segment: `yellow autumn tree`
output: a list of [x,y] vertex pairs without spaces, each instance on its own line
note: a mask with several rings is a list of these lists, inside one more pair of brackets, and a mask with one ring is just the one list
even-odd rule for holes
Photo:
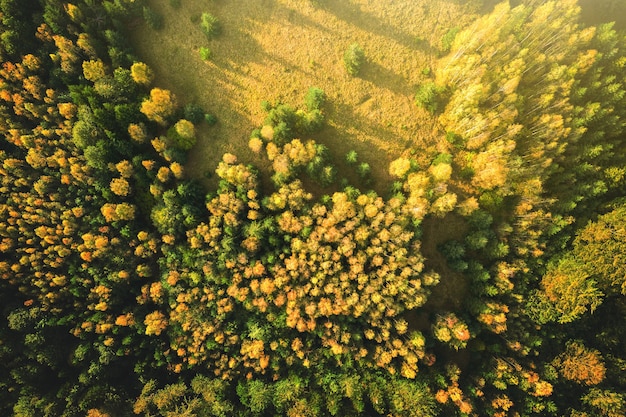
[[119,196],[126,196],[129,194],[130,190],[130,186],[127,180],[123,178],[115,178],[111,180],[110,184],[110,188],[113,193]]
[[594,349],[587,348],[585,345],[578,341],[569,341],[564,352],[555,358],[553,364],[558,370],[561,375],[566,379],[587,385],[596,385],[605,379],[606,367],[602,359],[600,352]]
[[164,314],[159,311],[154,311],[146,316],[144,323],[146,326],[145,334],[149,335],[153,335],[157,336],[161,334],[164,329],[168,326],[168,322]]
[[136,62],[130,67],[132,79],[138,84],[145,85],[149,85],[153,81],[154,76],[152,71],[147,64],[140,62]]
[[166,119],[173,115],[176,108],[176,99],[173,93],[168,90],[157,88],[153,88],[150,92],[150,97],[143,101],[140,110],[148,119],[156,122],[162,125],[166,125],[167,121]]
[[103,78],[106,74],[104,63],[99,59],[95,60],[84,61],[82,65],[84,77],[88,80],[94,82]]

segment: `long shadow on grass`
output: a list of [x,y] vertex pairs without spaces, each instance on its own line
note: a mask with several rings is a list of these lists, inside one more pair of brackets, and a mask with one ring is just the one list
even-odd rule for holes
[[323,33],[336,34],[336,31],[331,29],[328,27],[320,24],[311,19],[307,16],[301,12],[295,9],[289,9],[288,16],[287,20],[292,23],[296,23],[299,25],[303,25],[311,29],[314,29],[318,31]]
[[[388,142],[394,142],[400,148],[408,148],[410,143],[409,138],[400,136],[388,127],[373,121],[356,113],[354,107],[340,102],[330,102],[326,104],[327,126],[319,133],[315,135],[315,139],[332,149],[333,154],[339,163],[338,178],[344,177],[349,179],[351,183],[362,183],[356,173],[356,166],[346,165],[343,159],[346,153],[352,150],[356,151],[358,155],[358,163],[364,162],[369,164],[371,169],[370,182],[361,186],[365,188],[371,188],[381,195],[388,195],[392,180],[388,173],[389,163],[400,155],[392,155],[370,140],[360,141],[352,137],[351,131],[359,131],[383,143]],[[340,124],[338,120],[346,121]]]
[[416,48],[416,37],[396,27],[386,23],[370,13],[363,11],[356,5],[352,4],[347,1],[329,0],[319,0],[318,4],[320,8],[334,15],[339,19],[356,26],[367,32],[373,33],[379,36],[392,39],[408,48]]
[[376,62],[368,61],[363,66],[359,76],[364,79],[370,81],[377,86],[391,91],[400,95],[410,95],[413,88],[404,77]]
[[408,131],[406,136],[401,136],[391,129],[391,126],[387,126],[374,120],[357,114],[354,110],[354,106],[342,103],[331,103],[331,109],[338,113],[342,114],[341,120],[351,120],[350,126],[344,124],[343,128],[354,128],[382,141],[387,142],[391,142],[405,146],[409,144],[409,136]]

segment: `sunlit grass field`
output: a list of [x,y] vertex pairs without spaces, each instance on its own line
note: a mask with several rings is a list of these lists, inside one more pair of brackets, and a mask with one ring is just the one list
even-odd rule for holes
[[[251,131],[262,123],[265,116],[260,104],[264,100],[302,106],[305,93],[311,85],[323,89],[327,97],[325,108],[326,126],[314,139],[330,147],[340,170],[340,176],[351,177],[351,172],[341,164],[346,151],[356,150],[360,162],[368,162],[372,166],[373,187],[381,191],[388,189],[387,163],[404,153],[411,153],[419,162],[428,163],[433,155],[446,149],[435,119],[431,115],[415,106],[413,98],[417,84],[428,79],[441,46],[441,39],[452,27],[462,27],[489,7],[481,1],[419,0],[359,0],[347,1],[325,0],[237,0],[230,1],[169,0],[149,0],[150,7],[164,17],[164,26],[158,32],[141,23],[133,32],[133,43],[141,58],[155,70],[157,85],[171,89],[183,103],[195,102],[218,117],[218,125],[209,128],[203,125],[198,142],[190,155],[187,170],[193,177],[204,178],[212,172],[224,152],[236,153],[242,160],[264,166],[246,147]],[[344,51],[353,43],[358,43],[365,51],[366,61],[357,77],[350,76],[345,70],[342,59]],[[220,35],[210,40],[201,31],[199,21],[203,12],[209,12],[220,21]],[[211,58],[207,61],[200,59],[200,47],[210,48]]]

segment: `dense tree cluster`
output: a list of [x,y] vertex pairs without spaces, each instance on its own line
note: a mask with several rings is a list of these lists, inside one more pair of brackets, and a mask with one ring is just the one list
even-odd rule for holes
[[[621,264],[620,233],[607,231],[607,224],[619,223],[623,190],[624,100],[623,66],[626,62],[623,36],[609,24],[598,27],[583,27],[579,22],[580,10],[574,1],[525,2],[515,8],[504,2],[465,30],[458,33],[447,56],[439,61],[432,84],[422,86],[417,97],[418,103],[434,112],[445,129],[452,161],[452,184],[464,191],[458,195],[476,199],[477,209],[466,216],[470,232],[461,240],[450,241],[440,247],[450,266],[470,278],[473,298],[467,303],[468,312],[482,329],[504,336],[505,344],[475,335],[482,349],[498,352],[494,365],[482,364],[484,378],[468,383],[466,389],[489,415],[508,415],[513,412],[608,414],[589,401],[591,391],[579,390],[568,397],[558,377],[588,385],[603,382],[618,392],[624,387],[618,380],[606,381],[602,352],[609,352],[616,366],[620,356],[614,349],[591,342],[596,333],[586,322],[604,314],[599,308],[623,310],[623,301],[619,297],[622,280],[611,272]],[[542,388],[532,388],[511,375],[530,373]],[[552,327],[551,323],[581,323],[578,327]],[[585,226],[598,212],[614,210]],[[434,334],[449,339],[448,333],[437,326]],[[602,392],[608,402],[610,395],[610,389]],[[531,371],[545,365],[545,371]]]
[[[623,74],[626,65],[625,38],[611,26],[583,27],[575,1],[524,2],[519,7],[501,4],[466,29],[449,31],[444,42],[449,54],[439,60],[431,80],[420,87],[415,100],[433,115],[449,146],[420,167],[408,154],[390,163],[389,175],[396,181],[385,196],[346,180],[338,187],[332,151],[314,139],[324,121],[324,91],[311,87],[300,110],[283,103],[264,103],[267,119],[250,137],[249,147],[268,167],[263,172],[227,152],[215,170],[219,185],[208,191],[185,173],[185,153],[194,147],[206,119],[203,109],[153,84],[154,74],[127,49],[122,30],[131,20],[156,18],[141,0],[57,2],[1,0],[0,133],[0,414],[23,416],[98,416],[369,415],[618,416],[626,414],[625,278],[626,226],[624,152],[626,97]],[[465,283],[458,304],[441,302],[439,288],[454,280]],[[459,225],[448,241],[427,235],[448,230]],[[205,31],[218,20],[209,13],[201,24]],[[370,165],[361,161],[357,171],[367,179]],[[345,161],[357,165],[357,153],[351,150]]]

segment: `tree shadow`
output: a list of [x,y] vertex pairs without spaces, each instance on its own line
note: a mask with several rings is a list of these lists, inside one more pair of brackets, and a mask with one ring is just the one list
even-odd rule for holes
[[287,16],[287,21],[292,22],[297,21],[298,23],[307,27],[318,31],[334,35],[338,33],[327,26],[322,25],[316,22],[307,16],[303,13],[295,9],[288,9]]
[[375,35],[391,39],[408,48],[414,49],[417,44],[416,36],[408,33],[395,26],[387,24],[377,17],[369,13],[364,11],[357,5],[353,4],[348,1],[326,0],[321,0],[317,2],[320,8],[332,14],[341,20],[354,25],[367,32],[371,32]]
[[[364,188],[374,189],[378,194],[385,196],[389,194],[392,179],[388,172],[389,164],[402,153],[385,151],[385,146],[394,145],[395,148],[408,149],[412,144],[407,132],[407,137],[403,137],[397,134],[392,128],[381,123],[358,114],[356,107],[337,101],[327,102],[324,109],[329,122],[320,132],[314,135],[315,140],[330,148],[337,164],[339,177],[345,177],[353,184],[362,184]],[[357,165],[363,162],[369,164],[371,171],[368,182],[364,183],[357,173]],[[344,155],[350,151],[357,151],[358,161],[356,165],[347,164]],[[359,132],[359,136],[365,136],[365,140],[356,138],[355,132]]]
[[404,77],[376,62],[368,59],[363,65],[358,77],[371,82],[381,88],[386,89],[400,95],[410,96],[414,86],[410,86],[408,80]]
[[454,271],[449,267],[444,255],[439,251],[438,246],[447,241],[455,239],[460,239],[467,233],[467,224],[464,218],[454,213],[449,213],[443,220],[432,216],[426,217],[422,223],[423,234],[422,239],[422,253],[425,258],[425,270],[433,270],[440,275],[440,283],[434,287],[426,303],[422,308],[427,311],[445,310],[450,311],[459,311],[463,306],[464,301],[469,290],[469,283],[467,279],[462,273]]
[[[173,91],[183,104],[195,102],[218,117],[218,125],[203,130],[198,144],[190,154],[188,167],[192,176],[201,177],[207,172],[212,172],[225,152],[239,154],[243,162],[260,163],[247,147],[251,131],[261,123],[264,117],[261,107],[262,100],[282,101],[298,108],[308,88],[313,85],[323,88],[329,96],[326,108],[328,126],[313,137],[334,150],[338,164],[342,164],[345,153],[353,149],[359,153],[361,161],[370,163],[373,188],[386,195],[391,179],[387,172],[389,162],[417,143],[412,129],[418,124],[412,120],[412,88],[406,76],[394,72],[392,62],[411,64],[415,43],[414,36],[388,26],[374,14],[360,11],[354,17],[348,12],[359,7],[347,3],[346,7],[327,2],[331,10],[318,10],[309,5],[295,6],[272,0],[232,0],[228,2],[213,2],[208,6],[198,1],[185,3],[175,15],[168,9],[167,0],[148,0],[152,5],[166,16],[167,27],[160,33],[141,27],[131,34],[140,56],[156,73],[158,85]],[[392,50],[372,51],[372,59],[364,65],[360,79],[349,79],[341,64],[342,45],[337,42],[347,24],[351,30],[361,29],[369,33],[358,35],[376,38],[376,45],[394,42],[393,50],[402,53],[399,59]],[[207,41],[198,25],[190,23],[190,18],[208,10],[221,20],[223,31],[217,39]],[[359,183],[354,165],[340,168],[351,182]],[[205,63],[199,58],[198,48],[207,45],[212,51],[211,59]],[[414,48],[409,50],[396,43],[399,39]],[[333,16],[330,11],[337,11],[346,21]],[[363,101],[355,100],[355,95],[362,95]],[[385,61],[384,54],[391,60]]]

